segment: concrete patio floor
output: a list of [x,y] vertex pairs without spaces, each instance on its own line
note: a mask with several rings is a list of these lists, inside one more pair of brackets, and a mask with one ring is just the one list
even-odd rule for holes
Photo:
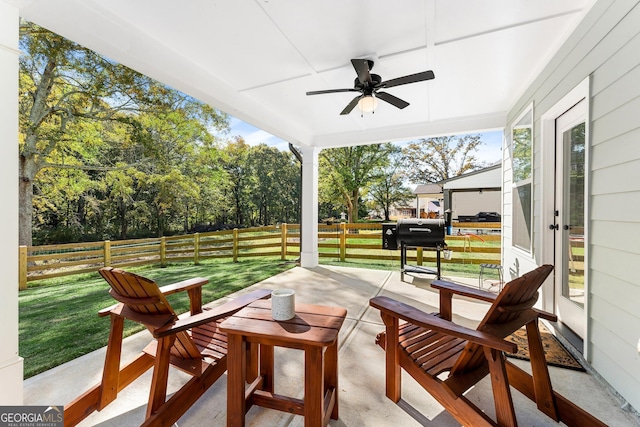
[[[369,298],[378,295],[385,295],[413,305],[428,312],[438,311],[438,294],[428,286],[433,276],[405,274],[403,279],[399,271],[395,272],[331,266],[321,266],[314,269],[295,268],[245,289],[242,293],[258,288],[295,288],[297,302],[345,307],[349,313],[339,335],[339,388],[340,418],[329,423],[333,427],[362,427],[455,426],[459,425],[434,399],[403,371],[403,399],[396,405],[384,396],[384,353],[375,343],[375,335],[384,329],[378,311],[368,306]],[[24,381],[24,405],[63,405],[100,380],[105,351],[104,348]],[[611,426],[636,426],[640,424],[633,414],[620,408],[621,404],[598,379],[587,373],[566,369],[550,367],[554,389]],[[99,413],[94,413],[80,425],[86,426],[136,426],[143,423],[151,373],[147,373],[119,394],[116,401]],[[178,427],[205,426],[224,426],[226,422],[226,375],[223,375],[208,391],[177,423]],[[303,397],[302,351],[276,349],[276,393],[298,397]],[[304,418],[253,406],[246,415],[247,426],[302,426]],[[533,403],[513,389],[513,394],[519,426],[553,426],[557,424],[538,411]],[[481,319],[487,308],[487,304],[457,298],[454,302],[454,321],[472,327]],[[466,394],[468,398],[493,418],[494,410],[490,382],[486,378]],[[132,358],[149,342],[150,336],[146,331],[126,339],[123,359]],[[171,393],[179,388],[187,376],[172,368],[169,387]],[[468,285],[477,286],[477,279],[466,279]],[[526,369],[528,362],[515,361]],[[224,301],[217,301],[210,305],[220,304]],[[460,282],[464,279],[451,279]]]

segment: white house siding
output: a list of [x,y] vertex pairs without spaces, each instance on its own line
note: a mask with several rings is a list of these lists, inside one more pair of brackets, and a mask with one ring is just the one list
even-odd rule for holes
[[530,259],[510,247],[510,161],[505,155],[505,206],[503,216],[505,239],[505,266],[512,266],[517,260],[526,271],[549,256],[542,251],[542,233],[546,232],[545,215],[541,207],[542,194],[541,153],[551,148],[541,146],[541,116],[587,77],[591,75],[590,104],[590,192],[588,198],[590,208],[588,221],[589,233],[588,308],[587,357],[593,368],[636,409],[640,409],[640,358],[637,347],[640,336],[640,281],[638,273],[640,262],[640,1],[598,0],[567,41],[508,114],[507,135],[516,118],[533,102],[534,110],[534,258]]

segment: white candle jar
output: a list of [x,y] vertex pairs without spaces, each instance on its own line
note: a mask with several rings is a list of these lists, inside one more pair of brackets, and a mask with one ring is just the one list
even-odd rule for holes
[[271,295],[272,313],[272,318],[277,321],[291,320],[295,315],[295,294],[294,290],[288,289],[273,290]]

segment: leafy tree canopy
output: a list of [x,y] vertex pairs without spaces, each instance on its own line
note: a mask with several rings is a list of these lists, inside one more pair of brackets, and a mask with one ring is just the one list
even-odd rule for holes
[[482,144],[481,135],[465,135],[463,136],[445,136],[430,138],[412,142],[402,149],[404,165],[408,180],[415,183],[435,183],[486,166],[486,165],[478,160],[475,154]]
[[361,190],[379,178],[383,167],[389,163],[389,157],[394,150],[394,146],[389,143],[327,149],[320,152],[320,201],[323,202],[339,200],[347,209],[349,222],[358,222],[358,207]]
[[297,219],[299,168],[288,153],[276,153],[266,147],[250,147],[239,138],[229,142],[213,136],[228,133],[228,116],[210,106],[27,21],[21,21],[21,42],[19,107],[20,119],[19,151],[20,177],[20,244],[31,245],[34,232],[45,242],[110,238],[153,233],[160,235],[172,230],[185,231],[208,224],[234,222],[245,225]]

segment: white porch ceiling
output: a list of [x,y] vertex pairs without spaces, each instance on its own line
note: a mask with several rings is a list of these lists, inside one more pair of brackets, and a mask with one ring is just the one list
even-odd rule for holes
[[[212,105],[236,117],[296,145],[327,147],[404,140],[428,136],[495,129],[505,126],[506,113],[589,9],[594,0],[331,0],[316,1],[292,0],[2,0],[20,8],[21,16]],[[356,74],[351,65],[350,58],[375,58],[374,72],[385,80],[431,69],[436,74],[434,80],[390,88],[388,92],[412,104],[402,111],[382,101],[374,114],[361,116],[357,108],[348,117],[338,114],[356,94],[352,92],[306,96],[305,91],[352,87]]]

